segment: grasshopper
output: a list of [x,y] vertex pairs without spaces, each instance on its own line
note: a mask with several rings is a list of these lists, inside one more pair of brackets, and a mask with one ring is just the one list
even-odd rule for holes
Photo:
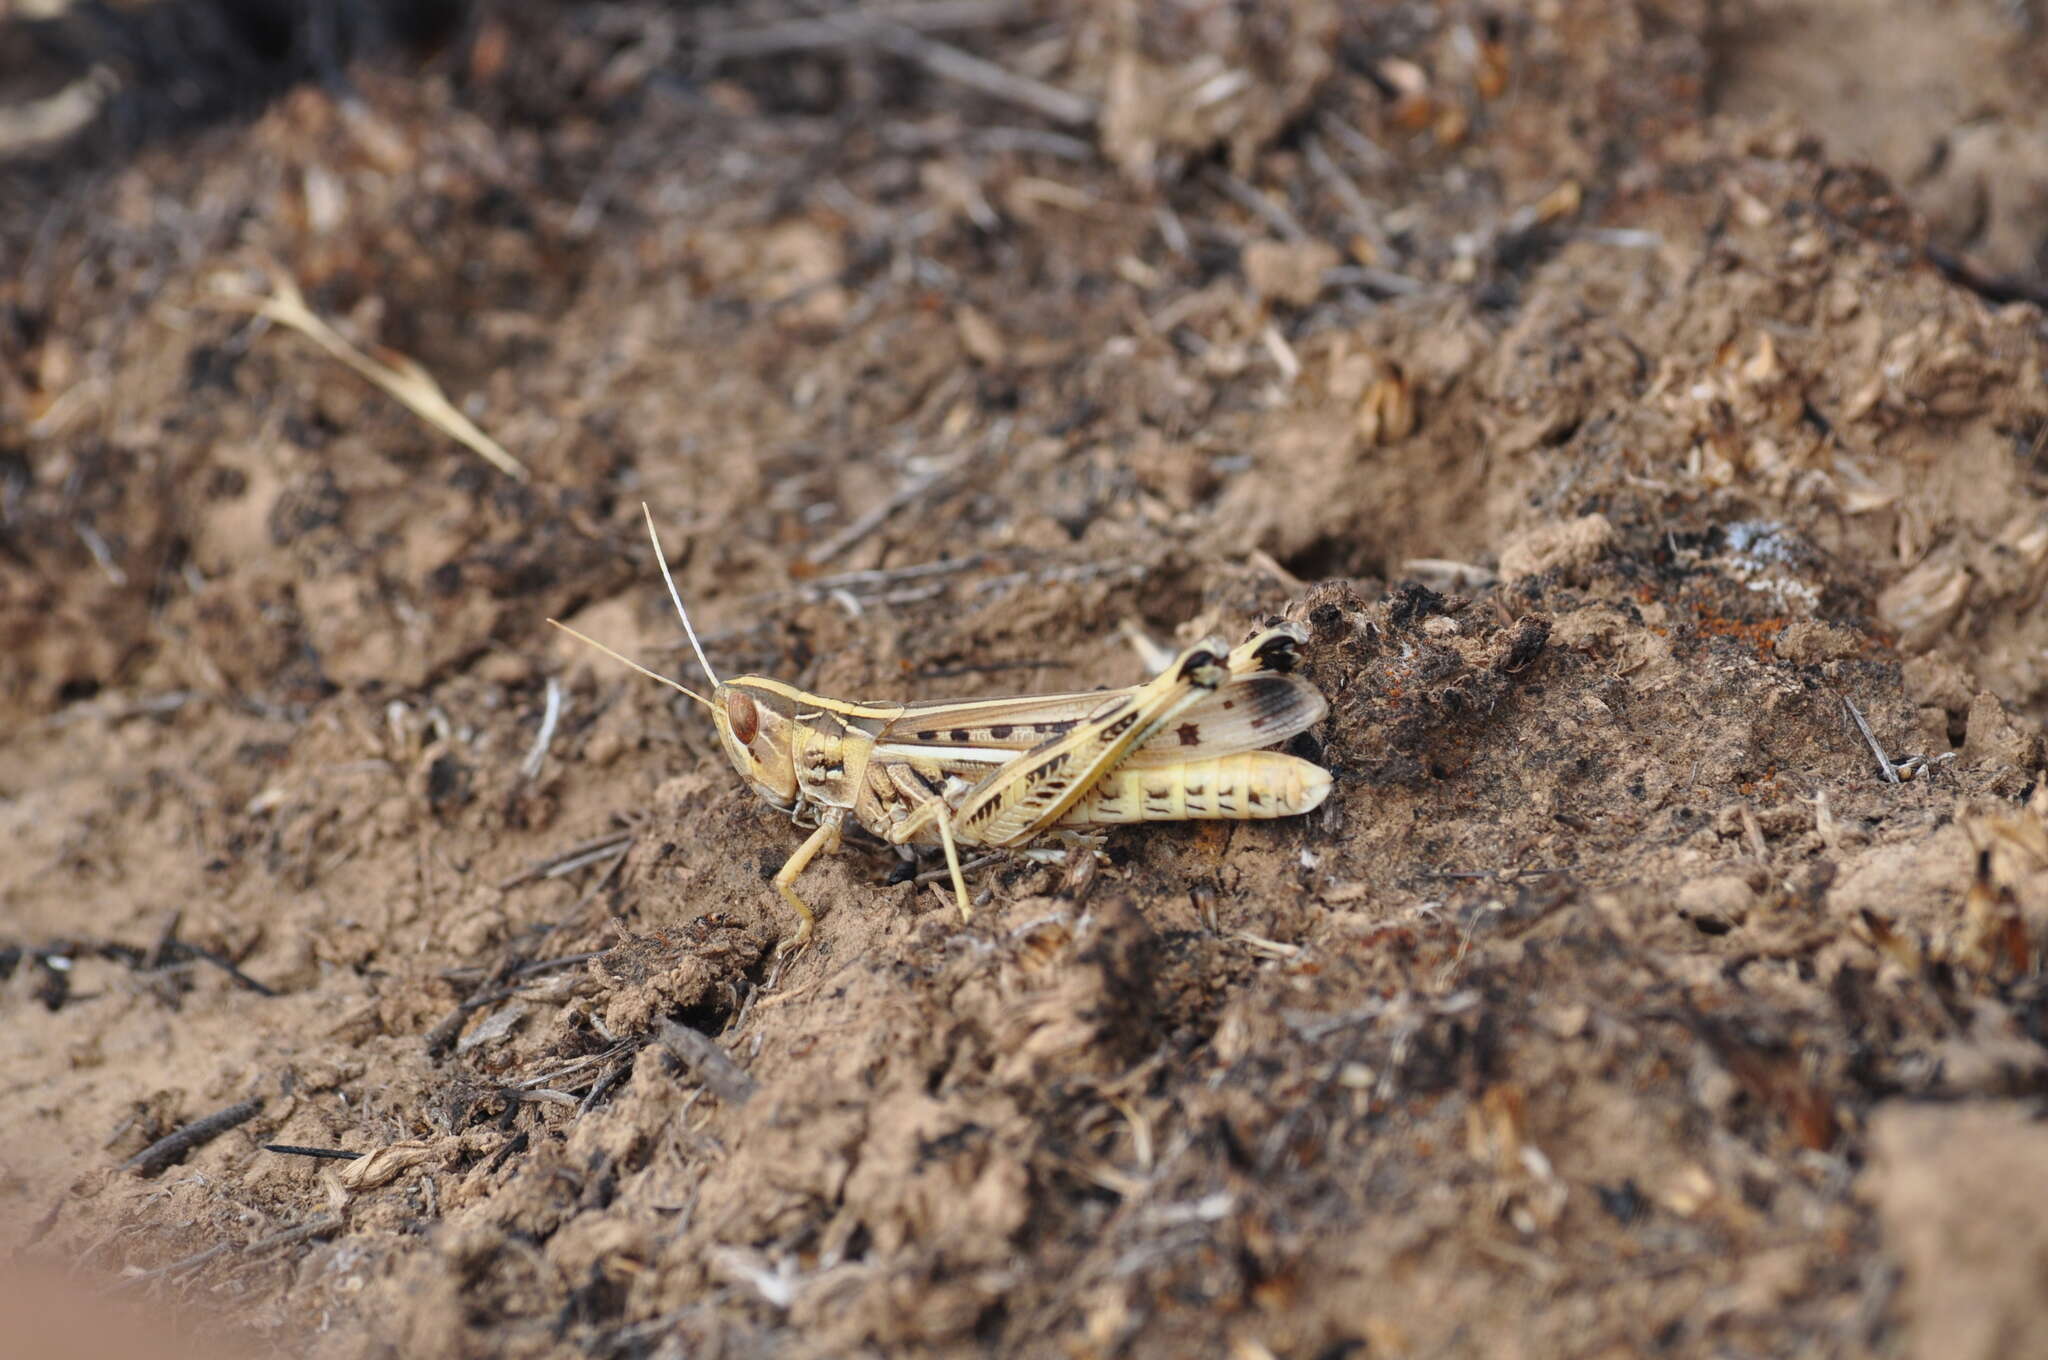
[[721,682],[707,660],[673,580],[649,510],[642,504],[657,562],[694,652],[714,688],[709,698],[551,619],[557,628],[708,709],[725,753],[756,793],[812,832],[772,878],[776,890],[800,920],[784,950],[802,949],[814,931],[814,916],[794,882],[817,855],[838,850],[849,822],[894,846],[940,845],[963,923],[973,917],[957,850],[960,845],[1024,851],[1042,839],[1060,842],[1050,857],[1094,847],[1086,828],[1141,821],[1268,819],[1305,813],[1321,805],[1332,786],[1330,773],[1308,760],[1266,748],[1300,733],[1325,716],[1325,698],[1293,671],[1306,635],[1291,623],[1265,628],[1232,650],[1214,636],[1185,649],[1147,683],[1127,688],[986,699],[853,703],[825,698],[769,678],[749,675]]

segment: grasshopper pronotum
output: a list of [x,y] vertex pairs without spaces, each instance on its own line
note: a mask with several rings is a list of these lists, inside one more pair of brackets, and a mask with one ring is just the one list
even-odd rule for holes
[[837,849],[848,820],[892,845],[941,845],[963,922],[972,916],[956,846],[1021,849],[1040,839],[1059,839],[1072,850],[1088,845],[1079,829],[1127,822],[1273,818],[1309,812],[1324,802],[1332,783],[1330,773],[1307,760],[1266,748],[1304,731],[1327,712],[1322,694],[1292,672],[1305,635],[1292,624],[1266,628],[1232,650],[1214,636],[1186,649],[1148,682],[1129,688],[975,700],[847,704],[756,675],[721,682],[705,657],[668,568],[650,513],[643,505],[658,565],[697,658],[714,687],[710,699],[551,619],[559,629],[708,708],[727,756],[763,799],[814,829],[772,879],[801,922],[785,949],[802,948],[813,932],[814,916],[793,885],[814,856]]

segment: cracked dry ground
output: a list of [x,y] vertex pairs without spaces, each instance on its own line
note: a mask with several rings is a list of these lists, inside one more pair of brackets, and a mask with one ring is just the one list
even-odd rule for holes
[[[132,1308],[160,1343],[325,1356],[2014,1354],[2042,1336],[2048,1143],[2048,803],[2039,720],[2048,710],[2048,354],[2039,307],[1930,262],[1931,207],[1787,127],[1716,116],[1702,74],[1738,57],[1692,9],[1212,6],[1267,25],[1209,35],[1247,74],[1214,127],[1155,97],[1188,53],[1056,3],[961,43],[1108,104],[1099,127],[1053,132],[873,52],[730,60],[696,83],[657,78],[708,31],[629,5],[495,8],[461,55],[355,70],[358,102],[302,87],[245,121],[13,177],[64,212],[0,191],[7,422],[0,430],[0,1000],[11,1056],[0,1113],[0,1212],[15,1261],[0,1315],[69,1331]],[[860,845],[813,865],[814,947],[777,962],[792,922],[765,882],[802,836],[740,784],[692,707],[544,628],[551,614],[667,671],[688,666],[637,521],[649,502],[716,663],[844,697],[969,695],[1136,682],[1125,621],[1178,641],[1294,619],[1331,716],[1297,744],[1337,776],[1328,804],[1300,820],[1125,828],[1092,876],[1006,860],[975,870],[976,921]],[[219,303],[279,271],[348,336],[413,357],[532,472],[503,477],[299,338]],[[242,1121],[165,1155],[155,1141],[225,1108]]]

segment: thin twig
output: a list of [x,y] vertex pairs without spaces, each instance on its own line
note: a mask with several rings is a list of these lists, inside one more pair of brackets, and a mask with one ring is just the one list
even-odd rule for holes
[[439,1057],[452,1045],[469,1017],[482,1008],[513,996],[516,990],[512,987],[496,987],[466,999],[422,1035],[422,1042],[429,1056]]
[[1317,136],[1309,135],[1304,140],[1305,157],[1309,168],[1318,175],[1344,208],[1350,226],[1367,240],[1378,255],[1392,258],[1392,248],[1381,224],[1379,215],[1351,177],[1334,159]]
[[254,1255],[326,1234],[341,1226],[342,1220],[339,1214],[323,1213],[303,1223],[276,1231],[249,1244],[243,1250],[245,1255]]
[[1091,125],[1098,113],[1094,101],[1055,86],[1019,74],[952,46],[925,37],[900,24],[878,26],[873,36],[880,47],[921,66],[933,74],[1040,113],[1053,121],[1072,126]]
[[542,1088],[529,1090],[514,1090],[504,1093],[511,1099],[528,1103],[548,1103],[575,1109],[580,1105],[579,1099],[571,1093],[555,1089]]
[[90,523],[80,519],[75,526],[77,533],[112,584],[118,587],[126,586],[128,582],[126,572],[122,569],[105,540]]
[[1322,282],[1325,287],[1358,286],[1392,296],[1412,296],[1428,291],[1431,285],[1423,280],[1388,270],[1365,266],[1334,266],[1323,273]]
[[746,1103],[754,1093],[757,1085],[714,1040],[698,1031],[665,1019],[660,1024],[658,1035],[663,1047],[698,1078],[703,1085],[728,1105],[737,1107]]
[[214,951],[180,940],[176,945],[177,949],[201,960],[220,970],[240,987],[264,997],[276,997],[279,992],[247,974],[232,962]]
[[[517,985],[501,985],[479,993],[464,1000],[422,1035],[422,1042],[430,1055],[439,1056],[453,1044],[469,1016],[486,1007],[511,998],[517,993]],[[525,980],[543,972],[582,964],[607,951],[599,950],[554,958],[526,964],[512,972],[509,977],[515,980]]]
[[555,869],[566,863],[588,863],[593,855],[600,857],[603,853],[615,850],[633,839],[634,833],[629,830],[622,830],[578,842],[540,860],[499,882],[497,886],[502,892],[552,874]]
[[1887,783],[1896,784],[1901,782],[1896,768],[1881,747],[1863,716],[1847,695],[1842,695],[1842,702],[1852,720],[1871,750]]
[[[928,884],[950,879],[952,870],[948,867],[940,867],[915,874],[910,881],[918,885]],[[959,867],[963,875],[995,862],[1002,857],[997,854],[989,854],[964,860]]]
[[954,458],[908,480],[885,500],[856,518],[809,555],[807,561],[813,565],[820,565],[833,559],[871,533],[892,516],[922,496],[961,465],[962,459]]
[[1150,567],[1135,562],[1086,562],[1060,565],[1034,571],[1025,571],[990,577],[975,583],[974,594],[978,596],[998,595],[1021,585],[1040,585],[1055,582],[1076,583],[1108,579],[1133,581],[1143,579],[1152,573]]
[[135,1172],[145,1178],[156,1175],[194,1149],[255,1116],[263,1107],[262,1098],[252,1097],[189,1123],[151,1144],[122,1165],[122,1170]]
[[141,1271],[121,1282],[125,1286],[194,1269],[236,1248],[236,1243],[223,1241],[192,1255],[146,1271]]
[[1370,170],[1382,172],[1396,168],[1394,157],[1344,118],[1326,114],[1317,119],[1317,127],[1341,145],[1359,162]]
[[1288,209],[1270,199],[1240,177],[1220,167],[1210,167],[1209,180],[1228,197],[1259,218],[1284,239],[1291,242],[1303,242],[1310,239],[1310,234]]
[[173,908],[167,913],[165,922],[155,943],[141,965],[144,971],[155,971],[167,966],[178,943],[177,935],[182,919],[182,908]]
[[1095,155],[1095,145],[1083,139],[1042,129],[1007,127],[999,126],[972,130],[966,134],[967,144],[976,149],[996,153],[1035,153],[1075,162],[1092,161]]
[[43,98],[13,101],[0,109],[0,161],[26,149],[52,147],[90,124],[122,83],[107,65],[97,65]]
[[605,954],[609,950],[594,950],[530,963],[513,971],[511,977],[517,979],[532,977],[541,973],[582,964]]
[[633,1065],[630,1056],[613,1064],[593,1083],[580,1102],[577,1112],[578,1116],[588,1113],[602,1098],[610,1092],[631,1072]]
[[705,42],[701,60],[712,65],[735,58],[761,57],[840,48],[872,39],[882,27],[899,27],[915,31],[928,32],[991,26],[1013,18],[1022,7],[1014,0],[926,0],[918,4],[870,6],[846,16],[789,20],[712,34]]
[[1648,230],[1624,228],[1597,228],[1582,228],[1573,233],[1575,239],[1621,248],[1650,250],[1661,249],[1665,240],[1660,233]]
[[301,1156],[319,1159],[354,1160],[361,1158],[364,1154],[350,1150],[283,1144],[264,1144],[262,1149],[275,1154]]
[[522,1130],[488,1157],[483,1166],[483,1174],[487,1176],[494,1172],[513,1156],[525,1150],[530,1144],[530,1135],[526,1130]]
[[859,570],[818,577],[804,583],[797,589],[804,594],[828,595],[835,590],[843,589],[858,593],[907,581],[968,571],[988,563],[990,554],[974,553],[961,557],[914,564],[900,567]]
[[545,703],[542,721],[534,742],[521,767],[521,775],[530,781],[538,776],[556,731],[562,710],[562,689],[558,679],[550,675],[546,683]]
[[602,874],[596,877],[566,912],[542,932],[539,940],[544,941],[571,921],[612,882],[630,853],[633,843],[629,841],[619,849]]
[[37,727],[43,730],[63,729],[80,722],[103,718],[109,722],[119,722],[132,717],[158,715],[176,711],[188,704],[209,697],[197,691],[170,691],[124,703],[86,703],[70,705],[39,721]]
[[1155,219],[1162,241],[1173,254],[1184,260],[1192,259],[1193,247],[1185,226],[1169,205],[1162,202],[1155,211]]
[[624,847],[595,849],[582,855],[562,861],[550,867],[543,876],[550,878],[563,877],[580,869],[604,859],[630,846],[630,837]]
[[563,1078],[572,1077],[584,1071],[612,1060],[625,1045],[618,1044],[609,1049],[574,1059],[546,1072],[523,1078],[512,1084],[514,1090],[527,1090],[548,1087],[559,1087],[569,1089],[563,1082]]
[[1492,584],[1498,579],[1496,571],[1474,564],[1439,558],[1406,559],[1400,566],[1401,577],[1415,579],[1442,591],[1470,591]]

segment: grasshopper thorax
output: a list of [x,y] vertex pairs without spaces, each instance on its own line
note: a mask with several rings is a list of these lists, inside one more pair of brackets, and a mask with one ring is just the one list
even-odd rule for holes
[[785,809],[794,807],[798,798],[794,709],[787,698],[749,676],[716,685],[711,701],[712,718],[729,760],[760,796]]

